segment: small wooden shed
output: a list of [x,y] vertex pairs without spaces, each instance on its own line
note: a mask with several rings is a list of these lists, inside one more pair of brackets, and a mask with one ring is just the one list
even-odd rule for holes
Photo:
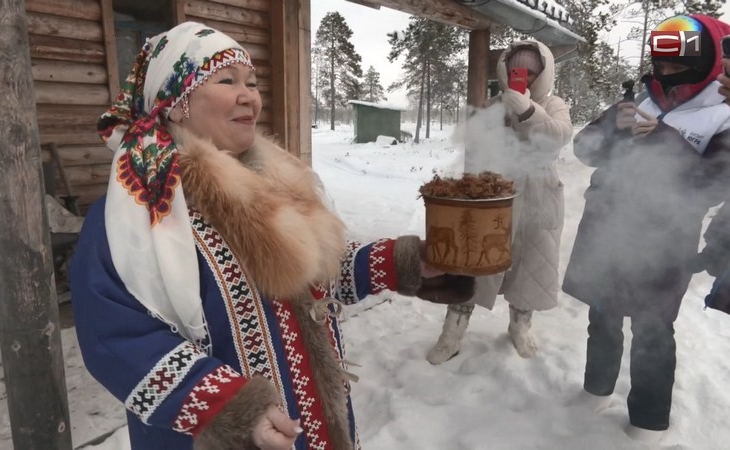
[[376,142],[378,135],[390,136],[400,140],[400,121],[402,108],[390,105],[356,100],[352,100],[347,103],[352,105],[354,113],[354,143]]

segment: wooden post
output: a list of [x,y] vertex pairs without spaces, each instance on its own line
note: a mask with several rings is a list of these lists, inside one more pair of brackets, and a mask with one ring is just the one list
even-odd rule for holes
[[[484,107],[486,102],[488,79],[487,81],[490,29],[483,29],[481,30],[472,30],[469,35],[468,71],[467,90],[466,125],[466,132],[469,136],[471,126],[480,126],[469,120],[475,109]],[[475,167],[473,161],[479,161],[477,153],[482,149],[476,148],[471,148],[471,140],[467,138],[465,152],[465,165],[464,169],[467,173],[470,168]]]
[[474,30],[470,32],[469,37],[468,72],[467,104],[473,107],[483,107],[486,101],[487,85],[487,68],[490,34],[490,30],[487,29],[483,30]]
[[71,435],[57,303],[53,275],[48,219],[44,204],[41,158],[34,100],[28,35],[24,0],[0,0],[0,58],[4,63],[0,75],[0,84],[3,88],[3,106],[0,110],[0,178],[0,314],[0,346],[8,398],[8,406],[13,444],[15,449],[37,449],[72,450]]

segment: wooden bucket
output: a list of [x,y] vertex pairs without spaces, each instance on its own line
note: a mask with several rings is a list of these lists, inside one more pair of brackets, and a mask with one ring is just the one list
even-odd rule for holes
[[449,273],[473,276],[489,275],[505,271],[511,266],[512,208],[514,195],[495,199],[455,199],[423,196],[426,212],[426,261],[431,266]]

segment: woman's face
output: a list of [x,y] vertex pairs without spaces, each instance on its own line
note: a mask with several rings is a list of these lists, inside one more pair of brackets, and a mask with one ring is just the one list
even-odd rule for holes
[[[182,118],[181,125],[200,137],[210,139],[220,149],[239,154],[249,149],[254,140],[256,124],[262,108],[262,100],[258,90],[256,77],[252,67],[239,63],[218,70],[189,95],[189,119]],[[178,104],[176,109],[182,105]]]

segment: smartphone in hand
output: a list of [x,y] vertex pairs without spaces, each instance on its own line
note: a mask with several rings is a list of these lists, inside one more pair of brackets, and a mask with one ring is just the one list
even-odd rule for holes
[[510,69],[508,76],[508,87],[511,89],[523,94],[527,91],[528,82],[527,78],[528,76],[528,72],[526,68],[518,67]]

